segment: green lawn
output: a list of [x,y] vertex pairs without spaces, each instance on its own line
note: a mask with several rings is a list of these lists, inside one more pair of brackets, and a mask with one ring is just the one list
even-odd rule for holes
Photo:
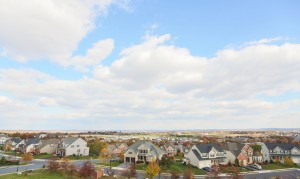
[[0,176],[1,179],[42,179],[40,178],[47,179],[75,179],[78,177],[65,177],[61,176],[58,174],[54,174],[47,172],[49,171],[43,170],[38,170],[31,173],[27,173],[29,174],[26,176],[23,174],[17,175],[19,174],[14,174],[4,175]]
[[38,155],[32,157],[35,159],[48,159],[53,157],[53,154],[42,154]]
[[[161,167],[161,171],[164,172],[168,173],[169,172],[174,171],[183,173],[188,167],[189,166],[183,165],[179,162],[175,162],[169,167]],[[206,172],[201,169],[196,168],[192,167],[191,168],[195,175],[206,175]],[[144,170],[146,169],[148,165],[144,164],[138,164],[137,166],[137,170]]]
[[92,157],[92,159],[96,159],[99,157],[95,156],[67,156],[68,159],[73,160],[90,160]]
[[263,170],[272,170],[277,169],[292,168],[300,168],[300,167],[296,165],[292,166],[281,163],[272,163],[274,164],[270,164],[262,165]]

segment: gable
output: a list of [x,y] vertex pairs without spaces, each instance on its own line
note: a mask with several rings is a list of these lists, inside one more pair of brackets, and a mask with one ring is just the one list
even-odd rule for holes
[[142,144],[136,149],[141,150],[148,150],[148,148],[143,144]]

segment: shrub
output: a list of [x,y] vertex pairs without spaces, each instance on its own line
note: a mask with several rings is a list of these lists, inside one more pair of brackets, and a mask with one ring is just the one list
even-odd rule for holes
[[95,175],[96,171],[94,166],[90,161],[86,161],[86,163],[85,161],[82,167],[81,166],[78,173],[78,177],[93,177]]
[[51,173],[59,172],[58,171],[60,167],[60,164],[56,161],[54,159],[50,159],[48,163],[48,168]]

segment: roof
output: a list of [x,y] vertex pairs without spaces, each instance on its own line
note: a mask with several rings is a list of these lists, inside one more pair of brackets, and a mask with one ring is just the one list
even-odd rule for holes
[[28,140],[27,138],[26,145],[28,146],[33,144],[37,144],[41,141],[40,140],[39,138],[29,138]]
[[219,152],[223,152],[223,149],[218,146],[217,144],[211,143],[209,144],[199,144],[195,145],[200,152],[203,153],[209,153],[209,150],[210,152],[212,148],[214,148]]
[[23,140],[19,138],[12,138],[11,141],[17,144],[21,142]]
[[150,142],[144,141],[139,141],[135,143],[128,147],[129,148],[125,151],[131,150],[130,149],[134,151],[136,154],[138,151],[138,147],[142,145],[145,145],[146,147],[146,148],[150,149],[150,153],[156,156],[159,156],[165,153],[159,148]]
[[246,144],[234,143],[227,143],[225,144],[224,144],[220,147],[224,150],[229,151],[236,157],[241,153],[241,151],[245,145]]
[[5,134],[0,134],[0,138],[1,137],[9,138],[9,136]]
[[203,159],[196,149],[192,149],[192,151],[197,158],[199,160],[203,160]]
[[47,139],[45,140],[41,140],[41,144],[40,148],[42,148],[46,146],[46,145],[53,144],[58,144],[59,143],[59,139]]
[[296,147],[296,148],[300,149],[299,148],[296,144],[288,143],[265,143],[265,144],[269,150],[273,150],[274,149],[278,146],[284,150],[290,150]]
[[66,145],[66,147],[70,145],[75,142],[75,141],[79,139],[78,137],[65,137],[67,138],[62,138],[62,142]]

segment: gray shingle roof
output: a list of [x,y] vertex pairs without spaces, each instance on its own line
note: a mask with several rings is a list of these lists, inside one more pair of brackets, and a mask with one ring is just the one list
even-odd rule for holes
[[214,148],[219,152],[223,152],[223,148],[222,150],[217,144],[211,143],[209,144],[197,144],[196,146],[198,150],[202,153],[209,153],[207,152],[211,151],[212,148]]
[[65,137],[67,138],[62,138],[62,142],[66,145],[66,147],[70,145],[75,142],[78,138],[76,137]]
[[284,150],[290,150],[294,148],[295,147],[299,149],[300,149],[296,144],[286,143],[265,143],[265,144],[269,150],[273,150],[274,149],[278,146]]
[[17,144],[21,142],[23,140],[19,138],[12,138],[11,141]]
[[234,143],[227,143],[225,144],[224,144],[220,147],[224,150],[229,151],[236,157],[240,154],[242,149],[245,145],[246,144]]
[[47,139],[45,140],[41,140],[41,144],[40,148],[42,148],[49,144],[58,144],[59,143],[59,139]]
[[151,142],[143,141],[139,141],[135,143],[128,147],[127,151],[131,149],[132,150],[136,153],[138,152],[138,147],[142,145],[142,144],[146,146],[149,150],[150,148],[150,153],[151,153],[156,156],[159,156],[165,153],[161,150],[161,149],[157,147],[153,144]]
[[26,145],[28,146],[32,144],[39,144],[40,140],[39,138],[29,138],[28,140],[27,138]]

